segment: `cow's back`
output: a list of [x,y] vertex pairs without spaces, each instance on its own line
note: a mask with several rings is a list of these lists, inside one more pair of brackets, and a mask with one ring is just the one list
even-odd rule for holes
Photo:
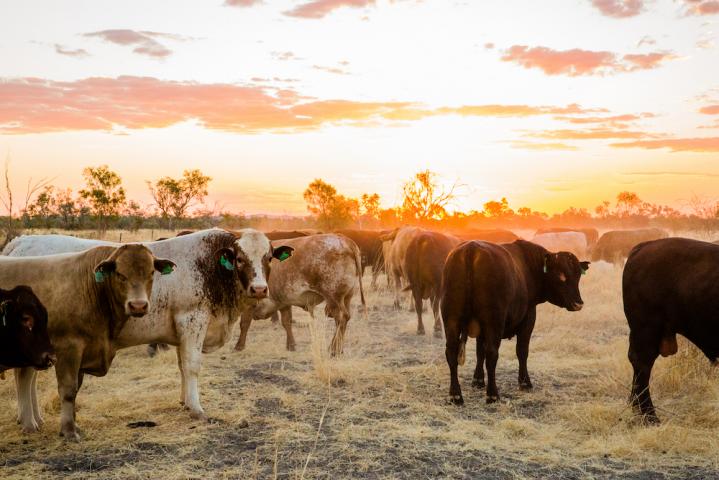
[[583,233],[574,231],[566,232],[551,232],[538,234],[533,237],[532,242],[542,246],[552,252],[566,251],[572,253],[581,260],[585,259],[587,252],[587,242],[586,237]]
[[665,230],[654,228],[648,229],[606,231],[599,239],[592,252],[592,260],[597,261],[602,260],[610,262],[615,262],[627,257],[633,248],[640,243],[668,237],[668,235]]
[[433,292],[439,293],[445,260],[454,247],[461,242],[455,237],[436,232],[424,231],[413,236],[409,243],[403,262],[403,269],[410,287],[413,291],[418,288],[422,298],[429,298]]

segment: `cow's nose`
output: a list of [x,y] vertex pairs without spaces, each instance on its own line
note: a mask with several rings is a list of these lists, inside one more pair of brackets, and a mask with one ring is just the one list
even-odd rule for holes
[[584,303],[580,301],[581,302],[576,302],[572,304],[572,311],[578,311],[582,310]]
[[132,301],[128,302],[129,309],[132,314],[143,314],[147,312],[148,308],[148,302],[143,300],[137,301]]
[[47,352],[44,352],[42,356],[42,364],[47,367],[49,367],[55,364],[57,360],[57,358],[55,354]]
[[268,293],[268,287],[266,286],[250,286],[249,291],[250,289],[250,295],[254,298],[262,299],[263,298],[267,297]]

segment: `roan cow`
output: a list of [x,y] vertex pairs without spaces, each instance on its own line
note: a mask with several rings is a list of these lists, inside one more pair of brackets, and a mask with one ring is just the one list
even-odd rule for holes
[[534,243],[519,240],[509,244],[498,245],[486,242],[471,241],[461,244],[450,253],[444,266],[441,307],[446,339],[446,358],[451,372],[450,401],[459,405],[464,404],[456,368],[464,363],[467,337],[477,338],[477,366],[474,374],[473,387],[484,388],[484,364],[486,360],[487,374],[486,394],[488,404],[500,399],[495,378],[495,371],[501,339],[517,336],[516,352],[519,362],[519,386],[529,390],[532,386],[527,367],[529,344],[536,317],[536,306],[547,301],[570,311],[581,310],[583,303],[578,286],[581,275],[588,270],[589,262],[580,262],[573,254],[566,252],[553,253]]
[[716,363],[719,356],[719,305],[719,246],[711,243],[683,238],[669,238],[642,243],[634,247],[629,256],[623,272],[622,285],[624,308],[630,331],[628,356],[633,368],[631,403],[648,423],[659,423],[650,394],[649,385],[653,364],[659,355],[666,357],[676,354],[678,349],[676,334],[682,335],[697,346],[712,363]]
[[[159,278],[152,291],[150,312],[142,319],[131,319],[112,341],[113,350],[142,344],[163,343],[177,346],[178,365],[181,373],[182,385],[180,400],[193,418],[206,418],[199,396],[199,376],[203,353],[215,351],[226,343],[231,336],[233,326],[243,310],[269,294],[267,280],[270,269],[270,260],[274,258],[288,258],[292,253],[292,248],[280,244],[273,248],[265,235],[256,230],[248,229],[232,232],[215,228],[165,240],[146,243],[150,251],[158,256],[172,258],[178,266],[174,275]],[[106,242],[54,235],[39,236],[21,236],[11,241],[3,252],[13,256],[48,254],[64,251],[81,251],[98,244],[113,244]],[[23,424],[32,429],[34,422],[32,415],[21,414]]]
[[404,269],[404,259],[409,245],[413,237],[425,230],[416,227],[401,227],[379,237],[381,241],[390,243],[385,252],[385,262],[388,278],[391,282],[395,293],[394,308],[400,310],[400,294],[406,283],[407,278]]
[[[61,435],[73,441],[79,438],[75,422],[75,399],[86,373],[95,376],[104,376],[108,371],[117,349],[117,342],[131,317],[144,317],[149,311],[154,272],[171,273],[175,267],[172,261],[155,257],[148,248],[137,244],[130,244],[117,247],[97,247],[83,252],[24,258],[0,257],[0,288],[7,288],[16,283],[29,286],[42,301],[48,313],[48,332],[57,356],[55,368],[61,405]],[[30,368],[16,369],[21,424],[25,432],[36,431],[42,423],[34,390],[36,370]],[[157,308],[163,309],[163,302],[158,302]],[[144,319],[138,318],[138,323],[144,323]]]
[[262,319],[270,317],[275,312],[280,311],[282,324],[286,331],[286,349],[295,350],[295,342],[292,331],[291,306],[303,308],[312,315],[314,307],[325,301],[325,314],[336,321],[336,329],[330,348],[332,355],[341,354],[346,327],[351,315],[351,300],[358,289],[362,304],[365,305],[361,274],[361,262],[359,249],[353,241],[341,235],[331,234],[321,234],[281,241],[283,245],[296,249],[291,262],[285,262],[273,267],[272,274],[269,279],[270,295],[242,313],[240,337],[234,349],[239,350],[244,349],[248,330],[253,319]]

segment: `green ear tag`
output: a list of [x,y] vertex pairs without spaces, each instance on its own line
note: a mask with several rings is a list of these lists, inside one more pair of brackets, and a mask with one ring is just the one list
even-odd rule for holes
[[167,265],[162,269],[161,274],[162,275],[166,275],[171,274],[174,270],[172,266],[171,265]]
[[582,273],[580,274],[585,275],[587,274],[587,270],[583,269],[582,268]]
[[96,283],[103,283],[105,279],[105,273],[101,271],[95,271],[95,279]]
[[233,264],[229,261],[227,259],[223,254],[220,258],[220,264],[226,269],[231,271],[235,268]]
[[283,251],[279,257],[278,259],[279,261],[283,261],[289,258],[292,255],[287,251]]
[[547,273],[548,269],[547,268],[546,258],[545,257],[543,268],[543,272],[546,273]]

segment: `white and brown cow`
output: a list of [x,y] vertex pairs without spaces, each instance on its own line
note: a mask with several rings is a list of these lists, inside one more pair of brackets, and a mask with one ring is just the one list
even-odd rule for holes
[[342,235],[332,234],[322,234],[283,240],[282,244],[296,249],[292,261],[279,264],[273,268],[269,283],[271,295],[243,313],[241,323],[241,335],[234,349],[239,350],[244,349],[248,330],[252,320],[268,318],[275,312],[280,311],[282,323],[287,335],[286,349],[295,350],[295,342],[291,327],[292,319],[291,310],[292,306],[303,308],[312,315],[314,308],[324,301],[326,315],[335,319],[336,329],[330,348],[331,354],[336,355],[342,352],[343,341],[347,324],[351,316],[351,300],[358,289],[363,307],[365,303],[361,274],[361,255],[358,247],[352,240]]
[[383,242],[390,242],[390,245],[384,249],[385,253],[385,263],[388,277],[391,281],[395,295],[394,305],[395,309],[400,309],[400,296],[404,286],[408,284],[407,274],[404,270],[406,253],[412,239],[425,230],[417,227],[402,227],[396,229],[389,233],[380,237]]
[[[177,346],[178,363],[182,379],[181,403],[190,411],[191,418],[206,418],[200,402],[198,380],[203,353],[211,352],[223,346],[231,336],[232,327],[244,309],[268,295],[268,280],[271,258],[289,258],[293,248],[280,245],[273,248],[266,236],[257,230],[249,229],[232,232],[215,228],[165,240],[143,244],[157,256],[172,258],[176,265],[176,274],[158,279],[152,292],[150,311],[144,318],[131,318],[111,344],[114,350],[132,346],[153,343],[164,343]],[[12,241],[3,252],[12,256],[48,254],[64,251],[83,250],[93,245],[111,243],[65,236],[46,235],[42,236],[22,236]],[[31,429],[37,423],[26,413],[21,412],[22,423]],[[33,400],[22,394],[19,399],[22,405]]]
[[[7,288],[18,283],[28,286],[42,300],[48,315],[48,332],[57,357],[55,368],[61,405],[61,435],[69,439],[79,439],[75,423],[75,399],[85,373],[96,376],[105,376],[116,353],[116,344],[130,318],[142,323],[149,310],[154,272],[171,273],[174,267],[172,261],[157,258],[145,246],[133,244],[116,247],[98,247],[79,253],[70,253],[46,256],[17,258],[0,257],[0,288]],[[37,430],[42,422],[33,389],[36,371],[27,367],[15,372],[25,372],[18,377],[18,397],[20,401],[20,419],[25,432]],[[163,311],[164,305],[155,301],[152,306]]]

